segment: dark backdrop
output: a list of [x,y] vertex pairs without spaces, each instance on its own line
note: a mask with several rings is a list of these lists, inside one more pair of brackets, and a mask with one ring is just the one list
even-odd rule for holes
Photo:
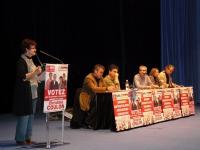
[[[135,73],[137,73],[139,65],[144,64],[149,68],[154,67],[160,67],[160,4],[159,0],[150,1],[148,0],[95,0],[86,1],[48,0],[28,0],[13,1],[11,0],[3,0],[3,27],[1,32],[3,37],[2,48],[6,61],[2,59],[3,80],[5,87],[2,94],[0,109],[1,113],[9,113],[11,110],[12,98],[14,89],[15,75],[15,65],[20,53],[20,44],[21,40],[28,37],[36,40],[38,44],[38,50],[42,50],[62,60],[69,65],[68,90],[68,106],[72,106],[75,90],[82,85],[83,77],[90,72],[93,66],[97,63],[103,64],[106,68],[109,64],[114,63],[120,66],[120,81],[123,87],[126,78],[132,84],[132,79]],[[39,57],[43,63],[60,63],[48,57],[38,52]],[[38,63],[37,58],[34,62]]]

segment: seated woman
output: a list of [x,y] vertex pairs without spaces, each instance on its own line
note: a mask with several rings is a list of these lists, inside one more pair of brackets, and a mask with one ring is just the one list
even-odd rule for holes
[[149,77],[154,86],[158,88],[162,85],[161,84],[158,77],[159,73],[159,72],[158,68],[152,68],[150,72]]

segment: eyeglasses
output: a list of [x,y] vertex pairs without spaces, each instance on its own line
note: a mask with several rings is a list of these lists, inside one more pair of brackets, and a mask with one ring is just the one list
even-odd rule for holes
[[138,70],[141,71],[148,71],[146,70]]

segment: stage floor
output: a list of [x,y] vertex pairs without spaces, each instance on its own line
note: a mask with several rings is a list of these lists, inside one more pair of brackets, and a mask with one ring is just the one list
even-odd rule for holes
[[[50,129],[51,149],[62,150],[123,150],[132,150],[130,149],[139,150],[200,150],[200,133],[199,129],[200,125],[200,109],[199,105],[196,109],[196,115],[192,116],[169,121],[156,124],[144,127],[129,130],[120,132],[115,132],[108,130],[102,130],[80,129],[69,129],[69,122],[65,120],[64,144],[61,143],[61,121],[50,121]],[[45,114],[37,114],[34,121],[33,130],[33,140],[37,143],[29,146],[17,146],[14,140],[15,128],[16,122],[15,117],[10,114],[0,115],[0,150],[32,149],[37,150],[46,149],[46,137]]]

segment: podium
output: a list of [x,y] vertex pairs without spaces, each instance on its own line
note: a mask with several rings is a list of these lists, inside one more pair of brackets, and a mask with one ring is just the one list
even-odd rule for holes
[[49,113],[54,112],[58,112],[62,111],[62,128],[61,143],[64,144],[64,117],[67,101],[67,88],[68,68],[68,64],[46,64],[45,67],[45,71],[37,78],[41,81],[43,81],[45,82],[44,89],[44,103],[43,112],[46,113],[46,126],[47,136],[46,134],[47,141],[46,148],[50,149],[48,148],[52,147],[50,145],[49,126],[49,122],[48,117],[49,119]]

